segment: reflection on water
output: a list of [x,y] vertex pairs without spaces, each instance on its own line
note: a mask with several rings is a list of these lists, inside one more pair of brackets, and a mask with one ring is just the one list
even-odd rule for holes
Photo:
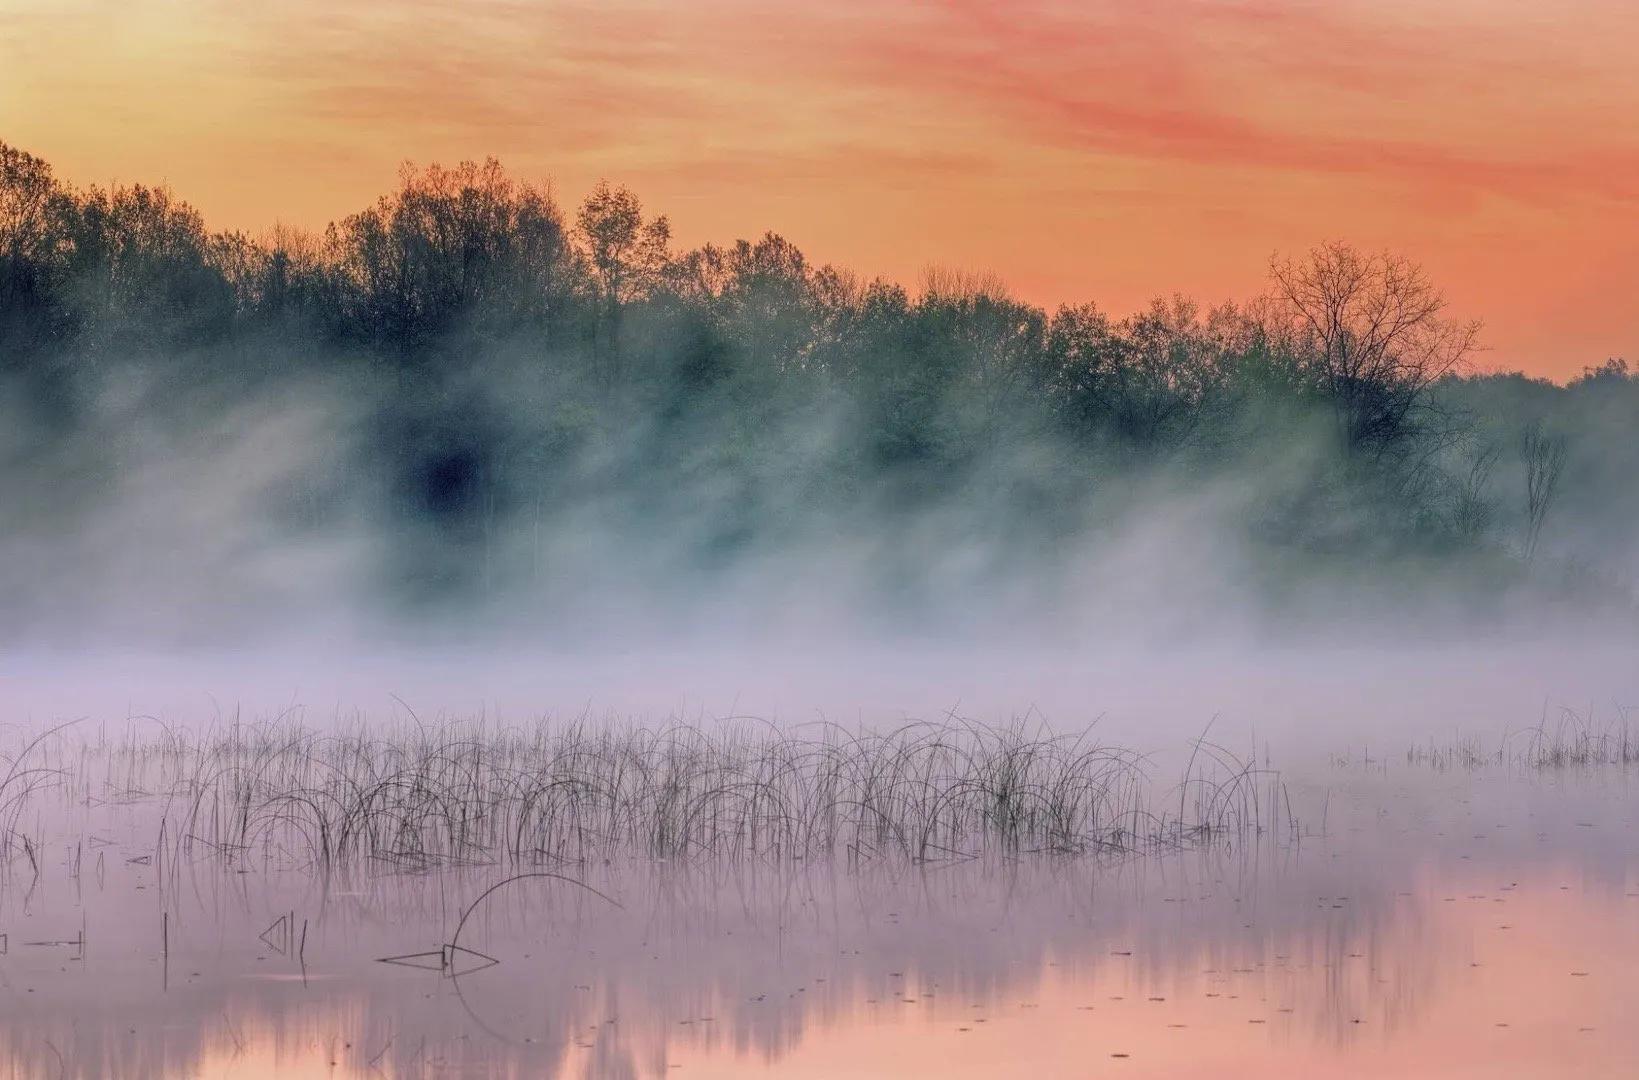
[[[508,875],[498,868],[319,876],[293,869],[244,871],[215,857],[167,867],[147,856],[162,800],[94,798],[66,811],[49,844],[11,862],[0,890],[0,1043],[10,1076],[750,1076],[776,1070],[786,1076],[1331,1075],[1628,1076],[1639,1057],[1639,1028],[1625,1016],[1639,986],[1639,862],[1633,794],[1621,773],[1544,777],[1436,776],[1408,770],[1391,774],[1336,771],[1298,794],[1308,826],[1303,842],[1105,863],[1043,858],[870,869],[605,864],[574,871],[621,906],[558,879],[532,876],[500,887],[473,909],[453,954],[445,949],[472,901]],[[379,959],[429,953],[419,967]]]

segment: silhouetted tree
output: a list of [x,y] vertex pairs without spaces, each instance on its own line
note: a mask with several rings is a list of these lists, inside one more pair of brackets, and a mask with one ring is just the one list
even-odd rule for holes
[[510,180],[493,158],[482,163],[464,162],[453,169],[404,167],[398,191],[328,230],[327,242],[342,283],[342,328],[358,333],[371,345],[400,357],[416,357],[454,333],[493,343],[526,327],[551,339],[562,335],[578,288],[578,266],[557,207],[544,189]]
[[62,289],[66,251],[65,219],[72,211],[72,200],[58,188],[47,162],[0,142],[0,364],[21,365],[61,342],[70,328],[62,307]]
[[1566,444],[1564,438],[1547,433],[1541,423],[1537,422],[1528,426],[1521,435],[1520,454],[1525,476],[1525,532],[1523,549],[1526,560],[1534,558],[1548,513],[1555,499],[1566,459]]
[[622,380],[620,325],[625,306],[643,295],[659,280],[666,268],[670,238],[670,224],[664,216],[644,221],[640,200],[629,189],[612,187],[605,179],[597,184],[577,212],[577,225],[593,274],[599,305],[597,345],[602,361],[606,383],[613,390]]
[[213,259],[212,242],[199,212],[166,189],[133,185],[91,190],[78,199],[68,226],[67,286],[86,355],[100,365],[125,361],[138,356],[166,354],[218,341],[231,330],[235,301],[230,285]]
[[1314,248],[1304,259],[1273,259],[1270,269],[1275,304],[1268,309],[1270,333],[1285,344],[1301,370],[1334,409],[1342,439],[1352,449],[1379,447],[1401,439],[1434,382],[1460,365],[1475,349],[1480,324],[1447,319],[1445,297],[1430,284],[1421,268],[1401,256],[1387,253],[1367,256],[1344,244],[1333,243]]

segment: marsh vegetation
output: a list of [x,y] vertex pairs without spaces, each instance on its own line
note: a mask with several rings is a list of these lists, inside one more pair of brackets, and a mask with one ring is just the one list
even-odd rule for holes
[[1430,740],[1427,744],[1415,746],[1406,752],[1406,762],[1440,769],[1463,768],[1474,770],[1497,767],[1538,770],[1592,769],[1639,766],[1639,732],[1633,725],[1634,708],[1619,705],[1603,710],[1592,707],[1580,710],[1563,707],[1545,713],[1537,725],[1503,733],[1496,740],[1473,736],[1449,742]]
[[76,802],[112,798],[146,801],[156,813],[153,858],[160,862],[218,856],[237,866],[292,866],[318,873],[356,865],[413,870],[466,866],[583,868],[615,859],[910,864],[1027,856],[1131,856],[1165,849],[1295,840],[1299,827],[1278,775],[1203,737],[1193,742],[1180,776],[1160,783],[1144,754],[1099,743],[1091,733],[1056,735],[1038,724],[994,727],[954,718],[869,731],[822,723],[783,728],[756,720],[650,726],[606,720],[508,729],[476,721],[316,729],[290,719],[228,724],[198,734],[136,722],[119,737],[84,741],[63,730],[22,748],[5,787],[9,845],[32,851],[45,842],[18,827],[25,800],[42,787]]

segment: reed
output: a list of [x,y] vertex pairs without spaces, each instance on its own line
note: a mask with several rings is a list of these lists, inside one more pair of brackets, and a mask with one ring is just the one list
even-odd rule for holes
[[480,720],[399,723],[378,729],[359,722],[320,731],[292,715],[254,724],[235,720],[198,732],[128,733],[64,755],[81,791],[88,771],[102,774],[105,794],[154,800],[161,821],[155,859],[258,861],[326,869],[360,865],[411,873],[452,866],[571,867],[625,856],[657,860],[902,861],[923,864],[988,857],[1119,855],[1237,841],[1276,830],[1296,831],[1278,774],[1255,766],[1202,736],[1181,778],[1169,788],[1153,782],[1145,755],[1099,742],[1090,731],[1067,735],[1020,723],[991,726],[953,718],[864,731],[821,722],[785,728],[753,719],[650,725],[589,720],[508,728]]
[[1411,747],[1406,754],[1407,763],[1444,771],[1459,769],[1471,771],[1496,767],[1541,770],[1639,765],[1639,730],[1635,727],[1633,707],[1618,705],[1602,714],[1594,707],[1582,712],[1563,707],[1551,714],[1546,708],[1540,721],[1534,726],[1506,733],[1494,747],[1473,735],[1443,743],[1432,742]]

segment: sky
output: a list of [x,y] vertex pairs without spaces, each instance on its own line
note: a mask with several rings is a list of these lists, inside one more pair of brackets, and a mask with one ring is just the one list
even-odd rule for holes
[[1613,355],[1639,362],[1639,193],[1639,5],[1627,0],[1196,0],[979,3],[899,0],[598,0],[370,0],[0,0],[0,138],[46,158],[72,183],[167,182],[218,227],[259,233],[277,222],[313,229],[362,207],[393,185],[399,164],[497,156],[514,174],[547,182],[570,207],[601,177],[632,187],[686,245],[780,232],[815,259],[914,284],[931,265],[993,271],[1040,305],[1091,300],[1119,315],[1173,291],[1211,301],[1255,295],[1271,258],[1333,239],[1401,252],[1425,264],[1460,316],[1485,322],[1479,365],[1563,378]]

